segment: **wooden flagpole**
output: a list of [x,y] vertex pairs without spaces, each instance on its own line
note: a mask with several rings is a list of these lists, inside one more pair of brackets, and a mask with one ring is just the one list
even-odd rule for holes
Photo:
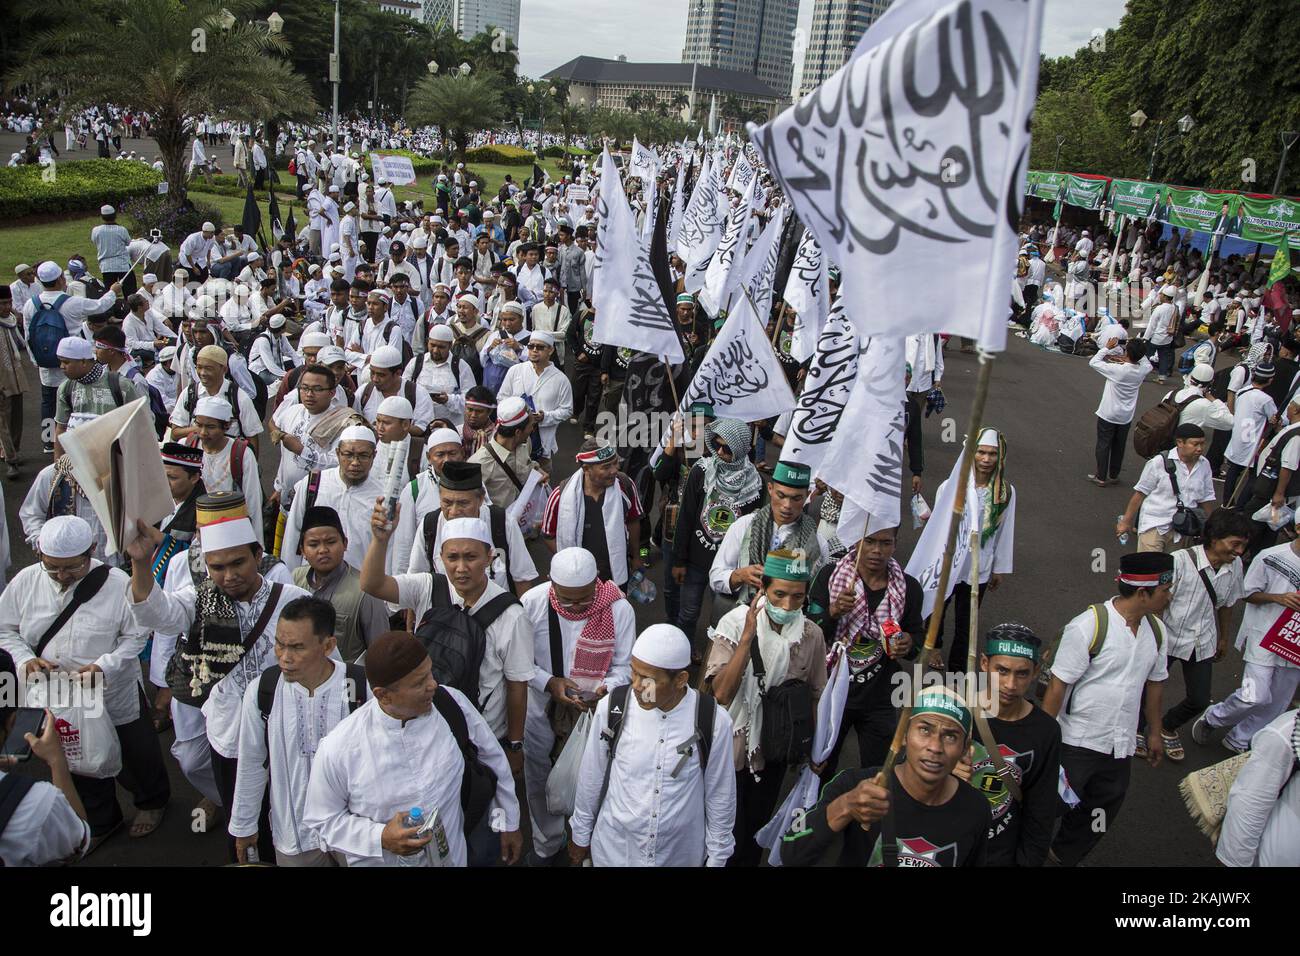
[[976,445],[981,427],[991,376],[994,355],[981,350],[979,354],[980,368],[963,450],[951,518],[941,567],[935,604],[930,616],[925,643],[921,652],[921,664],[913,667],[913,687],[902,708],[890,748],[877,783],[884,786],[890,785],[893,769],[902,750],[922,667],[927,654],[935,648],[942,619],[942,603],[946,598],[958,532],[965,510],[967,491]]

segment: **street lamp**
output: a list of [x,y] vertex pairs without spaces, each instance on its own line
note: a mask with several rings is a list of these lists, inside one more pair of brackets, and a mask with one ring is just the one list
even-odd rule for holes
[[267,18],[268,30],[271,35],[278,35],[282,32],[284,21],[282,17],[276,12],[272,12]]
[[236,19],[228,9],[223,8],[218,17],[218,22],[222,29],[227,30],[231,30],[236,24]]
[[462,62],[459,66],[459,71],[462,76],[467,76],[471,71],[471,66],[466,62]]
[[1184,134],[1190,133],[1195,126],[1195,120],[1189,115],[1185,115],[1177,121],[1177,125],[1180,132]]
[[[1162,140],[1164,120],[1160,120],[1157,124],[1148,167],[1147,180],[1154,180],[1154,165],[1157,153]],[[1189,133],[1196,127],[1196,122],[1192,116],[1186,114],[1174,123],[1179,132],[1184,135]],[[1149,119],[1143,110],[1139,109],[1130,115],[1130,125],[1134,132],[1140,131]]]
[[430,60],[427,65],[428,74],[433,75],[437,72],[439,65],[436,60]]
[[1056,154],[1053,166],[1054,171],[1059,170],[1059,158],[1062,147],[1067,138],[1064,134],[1058,134],[1057,139],[1057,147]]
[[330,55],[329,62],[329,78],[332,85],[332,140],[336,149],[338,145],[338,105],[340,77],[340,19],[339,0],[334,1],[334,19],[333,50]]

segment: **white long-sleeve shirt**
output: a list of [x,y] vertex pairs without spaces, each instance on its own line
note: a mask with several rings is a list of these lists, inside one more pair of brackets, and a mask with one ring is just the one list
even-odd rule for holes
[[258,335],[252,344],[249,366],[249,370],[254,374],[268,372],[281,377],[286,371],[285,362],[288,361],[292,367],[302,364],[301,357],[283,333],[277,335],[267,332]]
[[1224,402],[1205,392],[1200,387],[1185,387],[1169,393],[1164,397],[1172,399],[1175,403],[1190,400],[1180,413],[1179,424],[1193,424],[1205,430],[1231,430],[1234,418],[1233,413]]
[[[509,550],[509,576],[517,582],[538,580],[538,572],[525,543],[518,523],[507,519],[504,524]],[[407,548],[408,570],[412,573],[431,570],[424,545],[423,526],[423,514],[412,525],[407,537],[409,543]],[[489,578],[504,589],[507,585],[506,558],[498,543],[494,541],[492,561],[488,568]],[[434,543],[434,570],[445,574],[445,567],[441,558],[441,546],[444,539],[445,524],[440,521]],[[490,529],[491,525],[490,504],[485,501],[480,510],[480,518]]]
[[[1243,596],[1247,598],[1256,593],[1274,594],[1300,590],[1300,558],[1289,542],[1261,550],[1247,568],[1243,584]],[[1280,616],[1291,613],[1287,609],[1274,604],[1253,604],[1247,601],[1235,641],[1235,648],[1242,652],[1243,661],[1265,667],[1296,668],[1295,664],[1261,646],[1263,638]]]
[[[433,409],[433,419],[445,419],[453,422],[453,427],[459,430],[463,424],[465,395],[476,383],[471,368],[467,362],[450,357],[444,363],[434,363],[427,353],[414,380],[420,390],[430,397]],[[407,363],[403,373],[403,379],[412,380],[419,356]],[[445,393],[448,400],[444,403],[434,402],[431,396],[435,393]]]
[[[237,760],[243,696],[249,684],[255,682],[262,671],[276,663],[273,652],[275,634],[279,618],[285,605],[296,598],[310,596],[310,591],[285,583],[276,605],[261,632],[230,671],[213,685],[201,709],[206,721],[207,736],[213,750],[225,757]],[[197,592],[192,583],[173,592],[161,590],[156,584],[144,602],[132,603],[128,592],[127,602],[136,623],[145,628],[168,634],[187,634],[196,619]],[[246,641],[252,626],[270,598],[271,582],[263,578],[262,585],[249,602],[235,602],[241,636]]]
[[[449,726],[435,708],[423,716],[405,721],[388,716],[373,697],[333,729],[318,747],[312,767],[303,818],[306,826],[316,831],[323,846],[343,853],[349,866],[399,866],[399,857],[382,849],[382,830],[395,814],[420,806],[427,814],[436,809],[448,840],[450,865],[465,867],[467,859],[460,794],[465,761]],[[446,688],[464,714],[472,743],[477,747],[480,761],[494,772],[498,786],[488,814],[504,832],[519,829],[519,807],[512,774],[504,753],[485,720],[459,690]],[[426,856],[415,865],[428,865]]]
[[336,659],[331,676],[310,694],[300,683],[291,683],[282,677],[277,682],[269,718],[264,721],[258,705],[258,680],[251,681],[243,697],[236,783],[228,830],[234,837],[250,837],[258,831],[258,820],[268,780],[270,784],[270,816],[273,842],[278,853],[298,854],[318,848],[319,839],[315,831],[302,824],[312,762],[323,738],[349,714],[350,694],[363,692],[348,685],[345,663]]
[[560,424],[567,421],[573,411],[573,399],[571,386],[566,375],[553,365],[547,365],[539,376],[531,362],[526,361],[514,366],[508,370],[498,391],[498,401],[508,397],[522,397],[527,394],[532,397],[537,410],[543,414],[539,429],[543,452],[546,457],[553,455],[558,447],[556,433]]
[[[385,482],[377,467],[373,467],[365,480],[356,485],[349,485],[342,480],[337,466],[322,471],[315,505],[332,508],[338,513],[347,541],[344,560],[354,567],[361,568],[371,537],[370,521],[376,499],[385,495]],[[306,489],[309,478],[304,476],[294,485],[293,500],[285,526],[281,558],[290,569],[296,568],[303,560],[298,550],[307,503]],[[386,571],[391,574],[396,562],[390,550],[386,563]]]
[[325,412],[314,414],[299,402],[291,401],[287,398],[273,414],[272,421],[280,431],[301,441],[303,445],[302,453],[291,453],[282,446],[274,486],[283,496],[291,493],[296,484],[312,470],[323,470],[337,466],[337,457],[331,448],[322,447],[310,437],[310,431],[319,421],[321,417],[343,402],[337,396]]
[[1291,741],[1298,710],[1289,710],[1255,734],[1251,741],[1250,756],[1234,781],[1229,794],[1227,809],[1215,855],[1225,866],[1246,867],[1251,866],[1300,867],[1300,785],[1295,774],[1296,757]]
[[907,386],[907,391],[925,394],[934,387],[936,382],[942,383],[944,371],[943,349],[941,343],[934,341],[938,336],[929,336],[932,342],[927,342],[925,335],[908,336],[905,347],[906,361],[911,367],[911,378]]
[[[145,644],[149,630],[133,620],[127,606],[128,575],[115,567],[92,599],[82,604],[39,655],[64,671],[72,671],[89,664],[97,664],[103,672],[104,704],[115,725],[122,725],[140,717],[138,686],[142,683],[137,658]],[[71,600],[75,585],[62,590],[38,562],[19,571],[0,597],[0,647],[11,655],[19,675],[27,662],[36,658],[35,648],[45,631]],[[103,563],[93,559],[89,571]]]
[[1135,413],[1140,387],[1152,367],[1148,358],[1144,357],[1135,364],[1105,362],[1106,355],[1122,356],[1125,352],[1123,345],[1117,345],[1115,349],[1099,351],[1089,359],[1089,365],[1106,379],[1100,404],[1096,410],[1096,416],[1104,421],[1115,424],[1130,424]]
[[590,847],[594,866],[723,867],[734,850],[733,824],[736,809],[735,778],[731,748],[732,722],[724,707],[714,709],[712,743],[707,766],[703,766],[698,742],[677,776],[672,776],[682,759],[677,747],[693,738],[698,692],[690,688],[672,710],[644,709],[630,696],[603,806],[599,801],[609,759],[609,743],[601,737],[608,726],[609,695],[598,703],[582,759],[574,814],[570,823],[575,844]]
[[[20,506],[18,514],[20,524],[29,547],[35,552],[41,529],[49,519],[48,508],[55,478],[54,465],[46,465],[37,475]],[[87,497],[83,494],[76,494],[73,513],[87,521],[95,537],[95,545],[92,555],[96,560],[107,561],[107,534]]]
[[[731,574],[740,567],[749,566],[748,557],[741,554],[741,545],[746,532],[755,519],[756,512],[752,512],[736,519],[727,530],[719,546],[709,573],[710,586],[717,594],[730,595],[734,593],[729,583]],[[773,523],[773,539],[769,544],[768,551],[781,548],[787,538],[794,530],[796,524],[778,525]],[[822,535],[818,532],[818,542],[823,555],[828,554],[830,549]]]
[[[547,682],[555,675],[551,660],[548,612],[551,588],[550,583],[533,587],[520,598],[533,626],[534,670],[530,684],[535,692],[545,695]],[[624,597],[613,602],[612,611],[615,633],[615,647],[612,661],[604,682],[607,689],[630,682],[631,676],[630,664],[632,647],[636,636],[636,622],[632,606]],[[557,614],[564,661],[563,673],[567,675],[571,669],[578,638],[585,624],[585,620],[570,621]]]
[[[98,299],[91,299],[77,295],[70,295],[59,309],[69,335],[81,335],[84,323],[89,317],[103,313],[112,308],[118,299],[111,289]],[[65,292],[55,291],[42,291],[33,295],[23,307],[24,335],[30,342],[30,325],[39,303],[52,305]],[[50,369],[37,366],[41,385],[57,388],[67,378],[59,367]],[[34,354],[32,360],[35,365]]]

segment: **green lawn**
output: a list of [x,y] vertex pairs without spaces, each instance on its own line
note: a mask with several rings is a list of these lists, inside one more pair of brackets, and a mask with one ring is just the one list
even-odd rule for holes
[[[47,259],[54,259],[64,264],[72,253],[82,253],[94,269],[94,248],[89,239],[91,229],[101,221],[97,215],[74,216],[47,224],[0,228],[0,282],[13,282],[13,267],[20,262],[36,264]],[[480,164],[472,168],[476,176],[481,176],[484,195],[494,196],[508,173],[518,183],[531,176],[531,166],[515,166]],[[227,225],[242,220],[244,199],[193,191],[194,201],[215,206],[221,210]],[[430,177],[424,175],[417,184],[395,188],[396,198],[400,201],[424,199],[426,208],[433,209],[435,192]],[[543,165],[549,175],[557,180],[563,173],[556,161],[547,159]],[[293,205],[295,218],[300,227],[305,216],[300,202]],[[265,198],[260,201],[264,224],[268,221]],[[281,214],[286,217],[289,211],[287,202],[281,201]],[[282,199],[288,195],[286,191],[278,190]]]

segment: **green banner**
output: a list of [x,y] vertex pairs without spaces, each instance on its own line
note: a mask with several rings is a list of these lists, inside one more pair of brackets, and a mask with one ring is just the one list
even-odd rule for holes
[[1041,178],[1043,174],[1039,171],[1029,170],[1026,176],[1025,195],[1034,196],[1034,189],[1037,183]]
[[1099,209],[1105,196],[1107,181],[1104,179],[1091,179],[1067,174],[1064,200],[1067,204],[1091,210]]
[[1288,244],[1292,250],[1300,252],[1300,202],[1289,200],[1284,197],[1269,197],[1258,199],[1242,196],[1239,201],[1240,231],[1241,239],[1276,246],[1280,244],[1285,233],[1288,237]]
[[[1164,201],[1156,215],[1160,220],[1181,228],[1190,228],[1196,231],[1210,233],[1216,231],[1225,203],[1227,203],[1226,215],[1230,218],[1234,215],[1234,206],[1238,198],[1237,194],[1215,194],[1200,190],[1188,190],[1166,187]],[[1225,226],[1224,231],[1233,231]]]
[[1041,172],[1029,193],[1037,198],[1049,201],[1055,201],[1067,178],[1066,174]]
[[1154,183],[1134,180],[1114,179],[1111,185],[1109,204],[1117,215],[1125,215],[1144,219],[1149,217],[1156,201],[1162,194],[1164,186]]

